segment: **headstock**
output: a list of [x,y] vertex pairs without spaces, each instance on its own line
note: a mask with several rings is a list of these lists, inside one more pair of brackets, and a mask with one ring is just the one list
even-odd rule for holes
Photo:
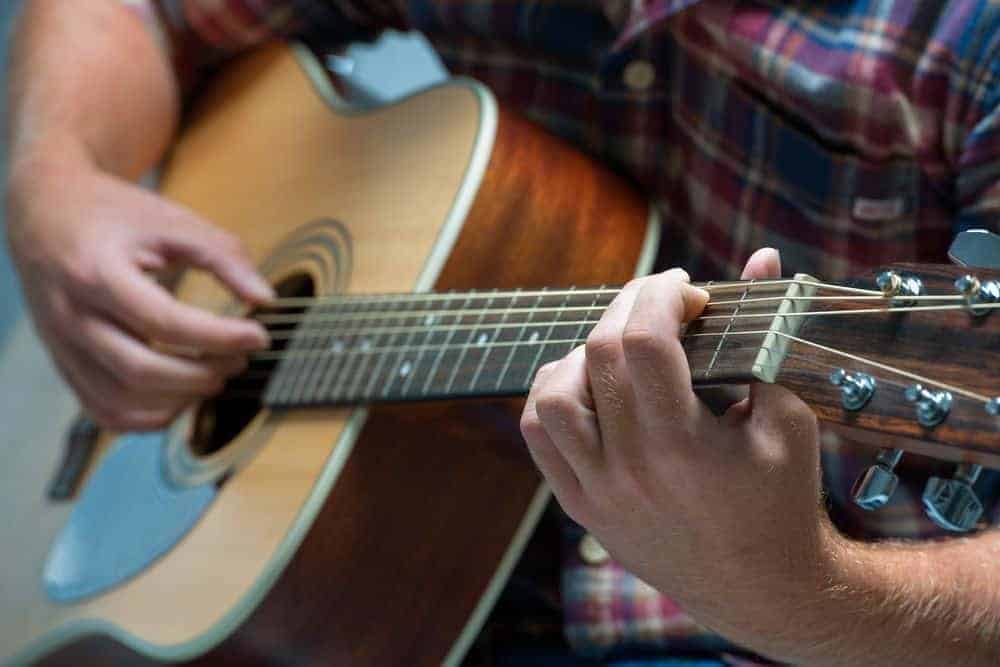
[[1000,468],[1000,355],[1000,297],[991,302],[993,290],[1000,286],[999,271],[937,265],[899,265],[886,267],[843,286],[872,293],[845,293],[839,298],[811,301],[809,309],[817,315],[804,317],[776,378],[811,404],[822,419],[871,433],[861,439],[886,447],[913,450],[939,458]]
[[[856,280],[848,286],[859,290],[874,287],[885,295],[883,313],[867,299],[867,305],[851,305],[850,299],[836,300],[834,308],[874,311],[807,318],[798,332],[803,342],[794,344],[776,379],[801,394],[823,419],[837,423],[855,439],[882,447],[874,462],[856,482],[853,493],[856,504],[871,511],[887,503],[899,482],[894,470],[905,449],[958,462],[952,478],[930,477],[922,497],[927,515],[940,526],[953,531],[970,531],[980,520],[984,509],[973,487],[983,467],[1000,468],[1000,271],[973,267],[982,263],[1000,263],[1000,237],[984,232],[960,235],[950,253],[959,266],[894,265],[877,271],[873,278]],[[824,386],[821,367],[836,365]]]
[[[712,295],[704,312],[684,332],[684,345],[696,387],[757,381],[777,382],[791,389],[815,409],[817,415],[854,440],[881,448],[876,460],[855,486],[855,502],[868,510],[885,504],[898,483],[894,470],[904,450],[958,463],[953,479],[931,478],[923,494],[928,515],[943,527],[964,531],[976,523],[983,510],[972,488],[983,466],[1000,469],[1000,273],[1000,237],[986,232],[960,234],[950,254],[962,266],[901,264],[883,267],[852,281],[832,285],[803,274],[786,279],[705,285]],[[991,268],[972,267],[993,258]]]

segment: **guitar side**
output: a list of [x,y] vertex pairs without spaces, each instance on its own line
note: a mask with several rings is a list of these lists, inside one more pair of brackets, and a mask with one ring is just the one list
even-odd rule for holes
[[[516,559],[548,497],[519,439],[517,399],[360,408],[301,410],[261,416],[227,450],[246,450],[201,521],[175,548],[141,574],[104,594],[76,604],[56,605],[45,598],[40,579],[41,563],[69,508],[42,499],[54,455],[40,444],[0,454],[27,475],[5,477],[0,496],[17,518],[0,527],[0,544],[18,544],[17,554],[4,555],[0,609],[0,661],[103,664],[148,660],[225,659],[375,664],[431,664],[460,659]],[[617,283],[648,269],[657,234],[645,203],[630,188],[568,147],[498,109],[488,92],[469,82],[449,83],[395,105],[364,112],[334,110],[316,90],[323,77],[303,53],[276,46],[235,66],[216,84],[175,150],[164,180],[164,193],[239,235],[277,283],[296,272],[309,274],[318,291],[376,292],[529,285]],[[182,298],[208,308],[226,309],[229,297],[204,277],[192,276],[179,287]],[[300,251],[272,260],[291,233],[317,221],[328,221]]]

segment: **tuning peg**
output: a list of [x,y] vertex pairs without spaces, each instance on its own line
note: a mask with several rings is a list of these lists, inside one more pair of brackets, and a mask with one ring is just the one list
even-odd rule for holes
[[916,404],[917,421],[924,427],[931,428],[941,423],[947,416],[952,406],[952,396],[950,392],[944,391],[935,392],[927,389],[920,384],[915,384],[905,389],[905,399]]
[[923,282],[917,277],[911,274],[901,274],[892,270],[886,270],[876,275],[876,284],[886,298],[892,298],[894,303],[904,306],[911,306],[915,304],[914,300],[904,298],[906,297],[919,296],[925,293]]
[[928,480],[923,495],[926,515],[938,525],[948,530],[958,532],[968,532],[975,527],[983,513],[983,505],[972,488],[983,468],[975,464],[959,464],[952,479],[933,477]]
[[859,476],[852,489],[852,497],[855,504],[866,510],[871,511],[879,508],[887,504],[898,486],[898,477],[893,471],[902,456],[902,450],[894,449],[881,449],[876,458],[876,463]]
[[977,277],[968,274],[960,277],[955,281],[955,287],[965,298],[966,304],[970,312],[975,315],[980,316],[988,314],[991,310],[982,306],[1000,302],[1000,281],[994,280],[982,282]]
[[875,379],[870,375],[860,372],[850,375],[845,369],[841,368],[832,372],[829,377],[830,384],[841,387],[842,401],[843,407],[850,412],[859,410],[870,400],[876,389]]
[[1000,416],[1000,397],[994,397],[987,402],[985,406],[986,412],[992,416]]

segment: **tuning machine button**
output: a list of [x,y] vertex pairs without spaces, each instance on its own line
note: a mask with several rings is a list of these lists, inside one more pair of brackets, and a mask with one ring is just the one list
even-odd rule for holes
[[983,513],[983,507],[973,488],[982,470],[981,466],[974,464],[959,464],[952,479],[933,477],[928,480],[922,497],[926,515],[938,525],[948,530],[958,532],[968,532],[975,527]]
[[917,276],[910,274],[901,274],[895,271],[889,270],[879,273],[876,277],[876,284],[886,298],[891,298],[895,304],[902,306],[915,306],[916,300],[905,298],[919,296],[925,293],[923,282]]
[[876,458],[876,463],[867,469],[856,481],[851,491],[853,502],[861,508],[870,511],[880,508],[887,504],[898,486],[898,476],[894,473],[894,469],[901,459],[903,451],[896,449],[881,449]]
[[875,379],[870,375],[860,372],[853,374],[848,373],[844,368],[836,370],[830,374],[829,379],[830,383],[841,388],[841,401],[844,408],[849,411],[855,411],[859,410],[870,400],[876,389]]
[[920,384],[914,384],[906,389],[905,394],[907,400],[916,404],[917,421],[924,427],[931,428],[943,422],[950,410],[952,403],[952,396],[950,392],[944,391],[935,392],[927,389]]
[[955,288],[964,296],[968,310],[975,316],[982,316],[988,314],[992,309],[983,306],[1000,303],[1000,281],[994,280],[982,282],[976,276],[966,274],[955,281]]
[[1000,416],[1000,397],[994,397],[985,403],[985,408],[986,412],[992,416]]

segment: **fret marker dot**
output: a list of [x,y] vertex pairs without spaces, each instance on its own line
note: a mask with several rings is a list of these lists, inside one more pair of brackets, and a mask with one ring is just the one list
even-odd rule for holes
[[367,352],[371,349],[372,345],[369,339],[363,339],[360,344],[360,348],[362,352]]
[[437,317],[434,315],[427,315],[424,321],[425,325],[429,326],[435,324],[436,320],[437,322]]
[[412,365],[410,361],[405,361],[401,366],[398,374],[402,377],[408,376],[412,369]]
[[538,341],[540,336],[538,332],[536,331],[531,334],[529,338],[529,342],[534,343]]
[[488,333],[480,333],[476,340],[477,344],[482,345],[488,342],[489,338]]
[[332,347],[332,352],[337,353],[343,352],[345,346],[343,342],[339,340],[333,342]]

